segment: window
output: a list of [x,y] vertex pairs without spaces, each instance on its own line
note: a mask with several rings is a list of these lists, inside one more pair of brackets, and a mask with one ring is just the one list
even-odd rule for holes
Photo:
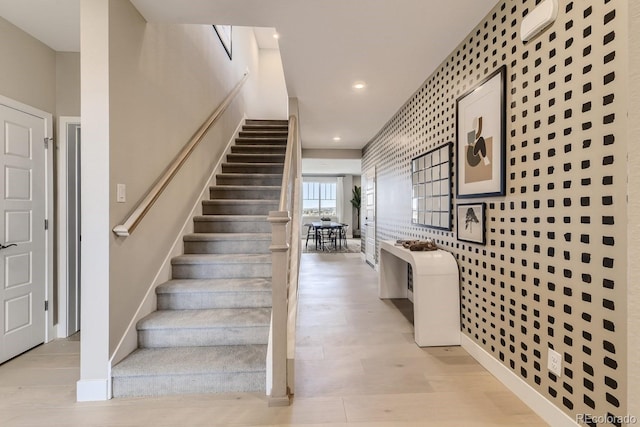
[[336,183],[316,182],[303,182],[303,216],[333,217],[337,216],[336,203]]

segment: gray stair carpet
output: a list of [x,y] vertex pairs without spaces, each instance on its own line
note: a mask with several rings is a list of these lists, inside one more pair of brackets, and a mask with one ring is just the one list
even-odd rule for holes
[[271,226],[267,219],[269,212],[278,209],[288,125],[287,120],[247,120],[209,192],[210,200],[203,201],[203,214],[194,217],[194,232],[183,237],[184,254],[172,258],[172,279],[156,288],[157,310],[137,323],[138,349],[112,368],[113,397],[154,396],[171,394],[242,392],[264,392],[266,379],[266,351],[271,315]]

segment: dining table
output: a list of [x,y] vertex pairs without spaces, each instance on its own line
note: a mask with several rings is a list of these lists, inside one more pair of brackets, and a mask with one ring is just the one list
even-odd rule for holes
[[341,223],[330,221],[315,221],[310,223],[314,229],[315,243],[316,250],[318,250],[318,242],[321,241],[323,251],[325,249],[324,244],[324,240],[322,240],[322,235],[323,231],[327,230],[332,231],[338,233],[338,234],[334,240],[334,248],[336,249],[341,248],[341,243],[340,234],[342,231],[344,225]]

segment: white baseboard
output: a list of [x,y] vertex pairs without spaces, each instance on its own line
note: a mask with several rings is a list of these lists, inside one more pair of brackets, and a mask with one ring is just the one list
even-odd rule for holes
[[539,416],[550,425],[556,427],[577,427],[579,424],[523,380],[482,348],[465,334],[461,332],[461,346],[485,368],[517,396],[535,412]]
[[109,400],[111,396],[109,394],[108,385],[109,381],[106,379],[101,379],[99,380],[79,380],[77,383],[77,401],[80,402]]

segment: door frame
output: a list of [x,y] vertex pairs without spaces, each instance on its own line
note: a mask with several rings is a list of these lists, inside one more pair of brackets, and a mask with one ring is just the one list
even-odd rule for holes
[[43,120],[44,130],[44,137],[49,139],[48,148],[45,149],[45,217],[48,221],[49,226],[45,236],[46,253],[45,258],[45,300],[48,301],[49,307],[45,315],[46,322],[45,327],[45,342],[49,342],[57,337],[56,330],[54,326],[54,244],[54,197],[53,150],[53,121],[52,114],[7,97],[0,95],[0,104],[5,106],[39,118]]
[[[57,338],[63,338],[69,336],[69,308],[70,304],[69,289],[69,275],[73,273],[69,271],[68,256],[69,249],[68,218],[68,166],[67,162],[68,152],[68,136],[67,131],[68,125],[80,124],[80,117],[74,116],[59,116],[58,123],[56,147],[57,185],[57,218],[56,222],[57,232],[57,291],[58,299],[57,314],[58,318],[57,327]],[[79,286],[77,286],[75,295],[79,295]],[[81,313],[76,313],[79,319]]]
[[[370,180],[373,182],[373,195],[374,199],[373,203],[374,217],[373,224],[374,224],[373,247],[373,253],[369,254],[367,251],[367,241],[369,238],[369,227],[367,226],[365,230],[365,261],[373,268],[377,271],[379,267],[376,256],[377,248],[377,197],[376,166],[374,165],[365,171],[364,176],[365,184],[363,187],[365,191],[365,205],[364,214],[366,219],[367,212],[367,188]],[[372,264],[369,259],[370,255],[372,256],[373,262]]]

